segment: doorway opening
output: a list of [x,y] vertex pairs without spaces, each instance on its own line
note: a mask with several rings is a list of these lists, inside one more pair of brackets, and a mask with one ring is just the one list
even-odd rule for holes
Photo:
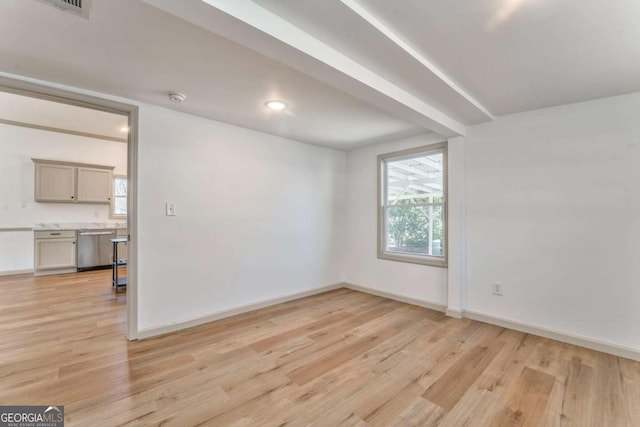
[[[36,123],[32,120],[23,120],[19,117],[0,117],[0,124],[25,129],[72,135],[83,138],[109,140],[126,146],[126,166],[106,166],[102,163],[114,162],[90,162],[43,159],[35,152],[31,159],[34,163],[36,181],[42,179],[42,185],[35,185],[34,200],[47,202],[47,197],[62,197],[59,189],[66,185],[73,190],[65,204],[68,209],[70,202],[84,209],[92,203],[102,203],[100,216],[106,202],[109,206],[109,220],[126,224],[119,235],[114,234],[110,240],[126,239],[126,335],[128,340],[137,340],[137,265],[137,172],[138,132],[138,106],[10,77],[0,76],[0,95],[15,96],[53,103],[58,103],[69,110],[73,107],[103,113],[105,126],[111,126],[117,122],[119,135],[110,135],[106,132],[95,132],[73,126],[73,113],[50,123]],[[58,256],[62,261],[60,266],[70,267],[71,256],[77,262],[78,251],[67,251],[67,259],[64,252],[54,252],[69,243],[76,245],[79,233],[83,233],[83,243],[87,248],[91,247],[90,237],[101,231],[90,228],[90,226],[74,232],[74,236],[57,234],[54,239],[48,240],[45,232],[39,237],[34,230],[34,274],[38,269],[38,254],[42,256],[43,271],[54,268]],[[24,223],[15,228],[8,224],[0,224],[0,231],[15,233],[31,231]],[[108,177],[111,190],[108,202],[100,199],[101,184]],[[98,254],[94,257],[98,260],[95,268],[101,268],[107,262]],[[90,258],[82,259],[84,269],[94,267]],[[62,203],[50,203],[61,212]],[[43,261],[47,255],[53,264]],[[68,120],[66,127],[60,120]],[[118,268],[114,258],[114,265],[110,268]],[[67,175],[70,181],[63,181]],[[59,246],[52,243],[55,239]],[[62,242],[66,236],[68,241]],[[54,202],[63,200],[48,200]]]

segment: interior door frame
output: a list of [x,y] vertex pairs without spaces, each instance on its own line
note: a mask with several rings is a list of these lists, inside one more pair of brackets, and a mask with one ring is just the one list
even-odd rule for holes
[[123,115],[127,115],[129,130],[127,144],[128,145],[127,172],[128,187],[127,192],[128,259],[127,266],[127,294],[126,301],[127,323],[126,327],[128,340],[136,340],[138,336],[138,291],[137,287],[138,279],[137,203],[138,173],[138,131],[139,109],[137,105],[111,100],[34,82],[0,75],[0,91],[37,98],[60,103]]

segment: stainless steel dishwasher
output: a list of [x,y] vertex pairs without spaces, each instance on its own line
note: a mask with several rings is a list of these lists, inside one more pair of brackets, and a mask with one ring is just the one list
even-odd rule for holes
[[109,240],[115,237],[115,230],[111,229],[86,229],[77,231],[77,257],[78,263],[77,270],[80,271],[111,268],[112,262],[112,244]]

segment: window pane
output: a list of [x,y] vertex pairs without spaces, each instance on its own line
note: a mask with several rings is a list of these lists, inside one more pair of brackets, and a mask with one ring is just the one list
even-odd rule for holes
[[444,209],[442,205],[430,207],[432,210],[432,240],[431,245],[432,253],[429,255],[436,256],[444,256],[445,246],[444,224],[443,217],[444,213]]
[[386,251],[391,252],[435,256],[444,256],[444,242],[443,209],[441,205],[435,206],[410,206],[408,200],[398,201],[399,204],[386,208],[387,218],[387,241]]
[[114,195],[117,196],[126,196],[127,194],[127,179],[125,178],[116,177],[115,179],[114,177]]
[[126,215],[127,213],[127,201],[126,197],[115,197],[114,202],[114,214],[117,215]]
[[413,158],[386,161],[387,171],[386,181],[387,185],[386,198],[386,203],[391,205],[400,204],[404,201],[409,201],[413,203],[435,203],[442,202],[444,185],[443,180],[443,162],[444,158],[442,150]]
[[379,258],[412,262],[437,266],[446,266],[446,246],[445,201],[446,143],[431,147],[424,147],[424,151],[419,152],[415,149],[377,156],[382,166],[379,170],[379,181],[382,205],[379,210],[380,238]]

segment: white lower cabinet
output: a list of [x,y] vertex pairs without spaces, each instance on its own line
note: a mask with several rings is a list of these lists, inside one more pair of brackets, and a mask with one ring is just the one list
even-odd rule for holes
[[35,262],[34,268],[36,275],[53,274],[75,271],[77,267],[77,258],[76,231],[36,231],[34,253],[35,251]]

